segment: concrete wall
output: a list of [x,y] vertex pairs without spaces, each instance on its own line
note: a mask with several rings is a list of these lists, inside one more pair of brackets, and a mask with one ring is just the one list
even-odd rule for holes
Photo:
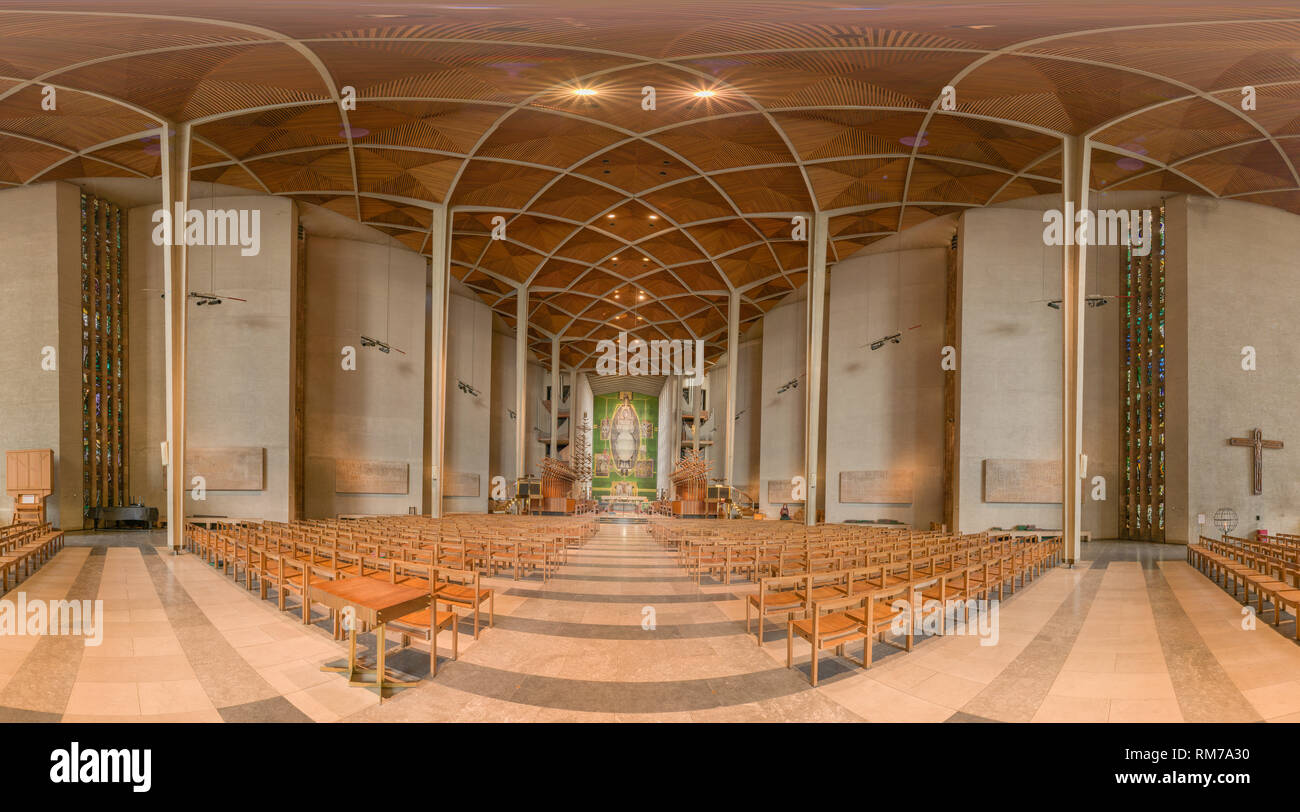
[[[309,518],[330,517],[340,513],[406,513],[411,506],[421,510],[423,460],[426,260],[410,251],[367,242],[309,236],[307,241],[305,493],[305,515]],[[336,459],[408,462],[408,491],[404,494],[336,494],[333,468]],[[361,334],[382,340],[406,352],[386,354],[361,346]],[[356,348],[356,371],[343,371],[341,350],[345,345]]]
[[[768,517],[776,517],[782,505],[767,502],[768,481],[778,479],[787,480],[804,474],[805,395],[807,390],[805,333],[806,299],[794,297],[795,301],[784,303],[768,312],[764,318],[762,344],[760,405],[763,429],[755,497]],[[776,391],[792,379],[798,379],[798,386],[780,394]]]
[[[292,297],[297,219],[293,202],[282,198],[240,196],[193,199],[192,208],[247,208],[260,210],[261,243],[258,255],[243,257],[238,246],[192,246],[188,256],[190,290],[246,299],[204,307],[188,304],[186,448],[259,447],[266,451],[263,491],[220,491],[209,489],[203,502],[186,495],[187,514],[261,517],[281,521],[288,519],[290,422],[291,414]],[[131,491],[167,517],[165,469],[161,464],[160,445],[166,438],[166,388],[164,303],[159,293],[165,286],[163,247],[152,244],[154,203],[130,210],[128,262],[133,292],[130,313],[130,419],[132,448]]]
[[[446,386],[447,416],[445,427],[443,471],[447,474],[470,473],[479,475],[480,488],[478,497],[445,497],[443,503],[444,512],[486,512],[490,477],[492,413],[492,361],[493,339],[491,310],[479,299],[452,294],[449,299],[447,351],[447,382]],[[462,381],[480,393],[476,396],[460,391],[457,381]]]
[[1061,460],[1061,313],[1036,300],[1059,296],[1061,250],[1043,246],[1041,217],[1034,211],[992,208],[971,210],[962,216],[959,230],[961,314],[958,389],[960,402],[958,472],[958,526],[963,533],[1027,523],[1050,529],[1061,527],[1061,504],[990,504],[983,500],[983,464],[986,459]]
[[[1166,436],[1174,435],[1185,471],[1185,483],[1171,478],[1167,485],[1167,541],[1183,541],[1198,535],[1197,514],[1206,514],[1206,534],[1213,534],[1213,511],[1226,506],[1236,511],[1240,522],[1233,534],[1244,537],[1259,528],[1288,533],[1300,532],[1300,437],[1294,436],[1300,392],[1300,327],[1293,305],[1300,288],[1300,216],[1245,202],[1181,196],[1168,202],[1170,243],[1179,243],[1167,266],[1168,293],[1167,356],[1172,361],[1176,347],[1185,341],[1186,351],[1177,358],[1186,380],[1168,380],[1167,403],[1186,396],[1187,409],[1177,422],[1167,416]],[[1253,449],[1228,446],[1229,437],[1247,437],[1258,427],[1266,439],[1284,441],[1284,449],[1263,451],[1263,494],[1252,494]],[[1256,371],[1242,369],[1243,347],[1256,350]]]
[[[946,251],[942,246],[896,252],[856,255],[835,265],[832,279],[829,318],[827,437],[827,520],[891,518],[922,528],[943,520],[943,374],[939,354],[944,343]],[[911,470],[914,488],[912,505],[854,504],[839,502],[839,475],[844,470]],[[871,351],[870,342],[901,331],[903,341]]]
[[545,396],[545,390],[550,378],[549,370],[534,360],[530,353],[525,376],[527,392],[525,422],[526,431],[525,448],[525,476],[540,476],[539,461],[547,455],[547,446],[537,438],[549,434],[550,418],[549,412],[543,408],[542,401]]
[[[0,388],[0,451],[49,448],[54,451],[54,493],[46,500],[48,521],[67,530],[82,527],[82,473],[80,281],[80,216],[79,189],[67,183],[51,183],[0,192],[0,337],[0,369],[4,369],[4,384]],[[13,501],[4,489],[5,467],[0,459],[0,525],[12,522]],[[56,370],[42,370],[43,347],[55,347]]]
[[490,417],[489,458],[490,477],[503,476],[508,484],[515,479],[515,443],[516,417],[511,417],[511,411],[516,410],[515,385],[515,336],[494,331],[491,335],[492,353],[490,381],[491,413]]

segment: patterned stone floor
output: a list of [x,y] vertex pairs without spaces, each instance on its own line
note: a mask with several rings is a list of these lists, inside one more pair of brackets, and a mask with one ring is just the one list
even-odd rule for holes
[[[1300,721],[1300,647],[1292,641],[1294,626],[1243,628],[1242,606],[1186,563],[1183,547],[1099,541],[1084,545],[1085,561],[1073,569],[1057,568],[1009,597],[999,608],[996,645],[983,645],[975,635],[924,639],[909,654],[877,643],[875,665],[867,671],[824,652],[817,689],[808,685],[808,646],[796,646],[796,669],[785,668],[785,629],[769,621],[763,648],[745,630],[744,596],[755,588],[745,583],[697,586],[641,528],[607,526],[549,582],[495,578],[497,623],[474,642],[467,619],[462,625],[460,660],[441,663],[438,677],[380,699],[319,666],[344,654],[321,618],[307,627],[190,555],[171,556],[156,533],[75,534],[56,558],[5,596],[5,600],[103,599],[103,641],[94,647],[78,636],[0,636],[0,722],[15,721],[997,721]],[[427,677],[427,654],[412,649],[389,659],[396,668]],[[450,655],[450,639],[443,634],[442,654]]]

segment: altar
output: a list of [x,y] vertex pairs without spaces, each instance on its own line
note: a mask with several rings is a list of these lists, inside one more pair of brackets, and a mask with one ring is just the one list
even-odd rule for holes
[[643,505],[649,501],[648,497],[630,495],[609,494],[600,496],[601,505],[607,510],[618,510],[622,512],[640,512]]

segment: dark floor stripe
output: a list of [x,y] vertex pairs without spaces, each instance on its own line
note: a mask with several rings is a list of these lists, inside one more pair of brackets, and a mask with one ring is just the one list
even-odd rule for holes
[[1105,574],[1105,570],[1089,568],[1075,588],[1068,594],[1058,609],[1019,655],[1013,660],[977,695],[959,710],[965,713],[1008,721],[1029,722],[1045,698],[1069,655]]
[[242,658],[193,600],[158,555],[170,555],[164,548],[156,554],[144,555],[144,562],[171,626],[204,691],[217,709],[246,704],[279,696],[279,692]]
[[282,696],[217,709],[225,722],[240,723],[311,723],[313,720]]
[[707,623],[677,624],[660,624],[653,630],[645,630],[638,624],[593,624],[558,621],[514,615],[498,615],[495,620],[495,628],[530,634],[585,639],[622,640],[665,640],[700,639],[733,635],[743,630],[743,623],[738,621],[726,621]]
[[[48,635],[43,637],[30,652],[18,671],[0,693],[0,707],[37,711],[62,716],[65,712],[84,655],[85,638],[78,635]],[[97,600],[105,561],[104,548],[93,548],[85,559],[79,572],[69,589],[60,599],[71,601]],[[12,597],[20,589],[7,593]],[[106,605],[105,612],[114,608]]]
[[1261,717],[1232,681],[1208,647],[1180,603],[1162,570],[1156,568],[1143,571],[1162,651],[1177,700],[1185,721],[1194,722],[1227,721],[1260,721]]

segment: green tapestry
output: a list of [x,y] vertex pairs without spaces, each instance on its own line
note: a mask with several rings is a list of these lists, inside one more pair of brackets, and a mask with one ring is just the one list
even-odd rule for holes
[[658,397],[629,392],[594,395],[594,413],[592,427],[592,493],[594,498],[610,494],[638,496],[654,499],[657,495],[657,439]]

